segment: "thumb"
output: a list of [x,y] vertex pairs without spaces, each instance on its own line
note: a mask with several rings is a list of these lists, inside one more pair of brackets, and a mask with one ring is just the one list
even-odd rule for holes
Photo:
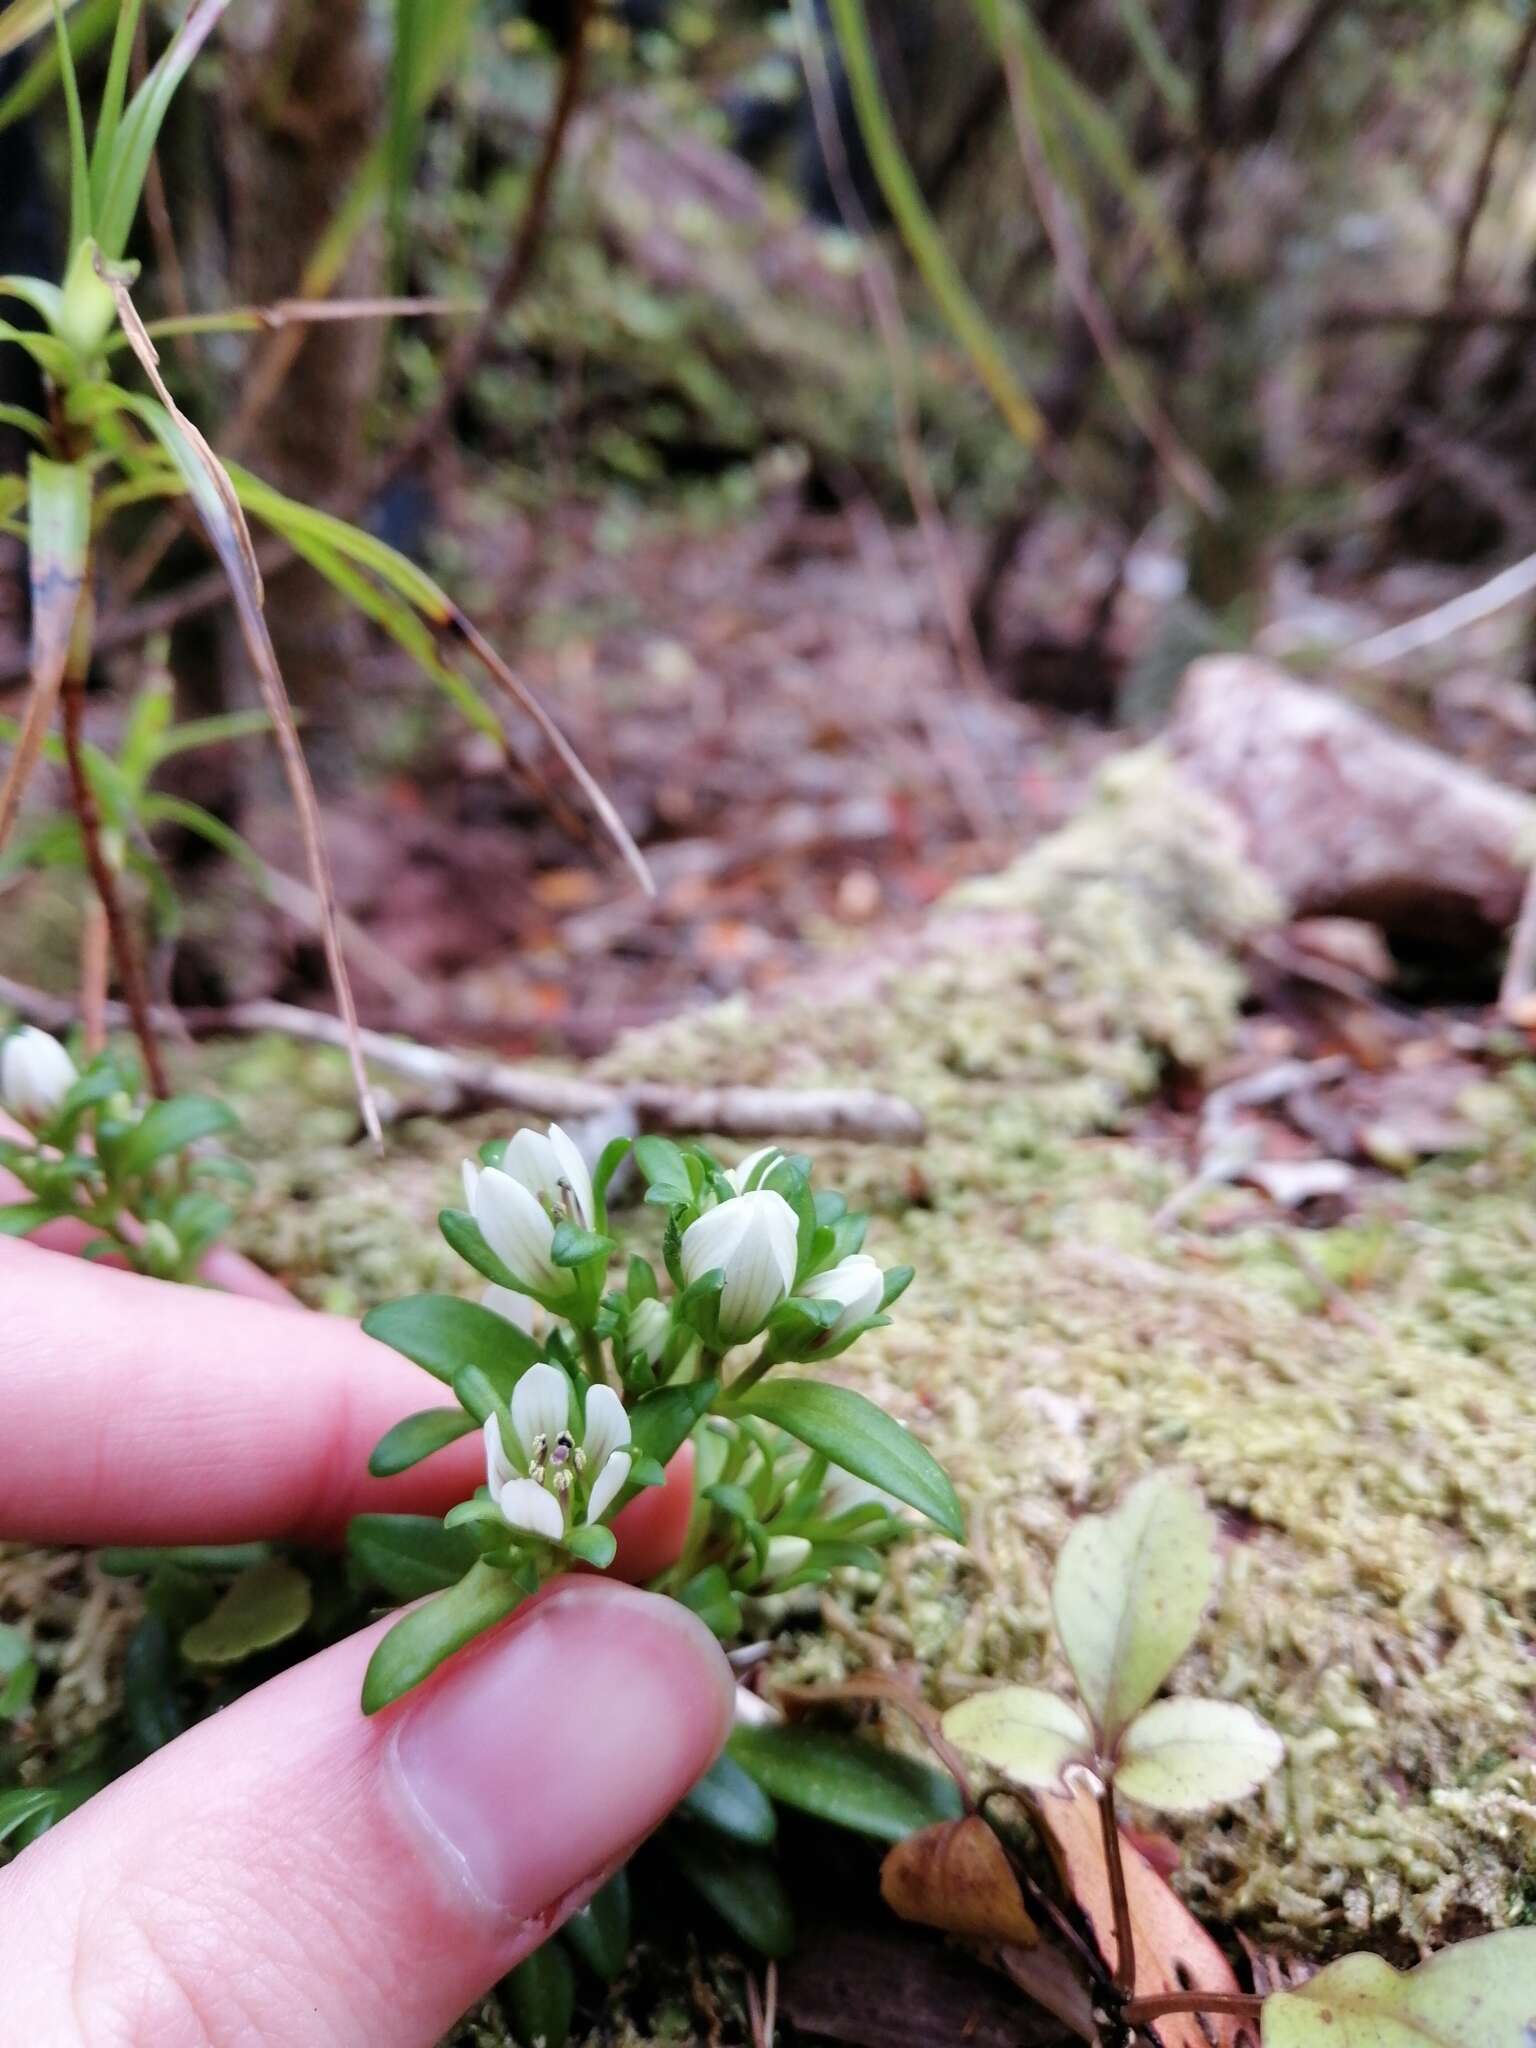
[[8,2039],[75,2048],[152,2040],[158,2048],[428,2048],[495,1980],[529,1953],[618,1866],[715,1758],[729,1727],[733,1686],[723,1655],[698,1620],[678,1605],[605,1580],[566,1580],[407,1699],[368,1721],[358,1707],[362,1675],[381,1628],[369,1629],[263,1686],[160,1751],[29,1848],[0,1877],[0,1982],[7,1986]]

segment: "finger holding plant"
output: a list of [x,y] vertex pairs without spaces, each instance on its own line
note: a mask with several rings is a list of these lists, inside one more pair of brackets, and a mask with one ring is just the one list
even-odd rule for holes
[[[443,1236],[488,1284],[478,1304],[442,1294],[416,1297],[374,1310],[364,1327],[450,1387],[458,1404],[408,1417],[377,1446],[370,1469],[387,1476],[476,1428],[486,1444],[486,1484],[418,1536],[439,1570],[445,1554],[461,1562],[454,1582],[396,1624],[373,1657],[363,1698],[369,1712],[388,1704],[573,1562],[606,1570],[617,1552],[611,1521],[640,1491],[663,1483],[668,1462],[692,1438],[695,1499],[683,1555],[658,1583],[728,1638],[740,1631],[744,1601],[820,1583],[841,1565],[880,1570],[883,1552],[909,1531],[912,1508],[958,1540],[964,1532],[953,1488],[930,1454],[880,1408],[850,1388],[776,1371],[837,1358],[876,1326],[911,1279],[909,1268],[882,1269],[863,1249],[867,1221],[834,1192],[813,1189],[809,1161],[768,1146],[726,1169],[705,1149],[653,1137],[615,1140],[592,1168],[559,1125],[489,1144],[463,1168],[464,1206],[441,1213]],[[619,1287],[610,1286],[618,1244],[608,1229],[608,1194],[616,1172],[633,1159],[649,1204],[664,1210],[662,1270],[633,1255]]]
[[39,1028],[25,1024],[0,1040],[0,1107],[20,1126],[21,1136],[0,1136],[0,1162],[21,1184],[24,1199],[0,1206],[0,1235],[27,1235],[60,1219],[73,1219],[89,1231],[87,1256],[117,1255],[138,1271],[166,1279],[193,1280],[203,1257],[228,1228],[232,1211],[219,1190],[248,1184],[247,1170],[232,1158],[206,1150],[205,1141],[234,1127],[235,1117],[222,1103],[194,1094],[146,1101],[136,1061],[112,1050],[100,1052],[80,1069],[64,1045]]

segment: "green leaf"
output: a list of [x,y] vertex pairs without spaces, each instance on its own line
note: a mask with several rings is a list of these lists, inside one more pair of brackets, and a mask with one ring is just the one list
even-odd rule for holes
[[539,1348],[530,1337],[494,1311],[446,1294],[421,1294],[383,1305],[365,1315],[362,1325],[364,1332],[391,1347],[450,1387],[457,1373],[465,1366],[478,1366],[497,1386],[515,1384],[515,1377],[540,1358]]
[[710,1827],[733,1840],[756,1846],[767,1846],[775,1839],[777,1824],[773,1805],[758,1783],[730,1756],[724,1753],[684,1797],[677,1810],[680,1815],[700,1825]]
[[371,1513],[354,1516],[348,1528],[348,1550],[360,1574],[402,1602],[414,1600],[457,1584],[477,1561],[478,1549],[471,1537],[445,1527],[434,1517],[400,1514]]
[[685,1876],[732,1931],[761,1954],[776,1959],[787,1955],[795,1942],[792,1909],[774,1862],[768,1856],[744,1850],[709,1831],[678,1824],[669,1828],[664,1838],[667,1850]]
[[19,1629],[0,1623],[0,1719],[19,1719],[25,1716],[31,1705],[38,1677],[38,1669],[28,1639]]
[[1409,1972],[1399,1973],[1380,1958],[1366,1954],[1350,1955],[1322,1970],[1298,1990],[1271,1994],[1261,2014],[1263,2048],[1529,2048],[1536,2028],[1536,1929],[1522,1926],[1449,1947]]
[[733,1406],[734,1412],[757,1417],[776,1425],[854,1475],[876,1485],[929,1518],[956,1541],[964,1541],[964,1517],[950,1480],[924,1446],[867,1398],[841,1386],[814,1381],[781,1378],[760,1384]]
[[188,1629],[181,1642],[182,1655],[193,1663],[221,1665],[236,1662],[260,1650],[274,1646],[298,1632],[308,1621],[312,1605],[311,1581],[296,1566],[277,1558],[252,1567],[230,1585],[207,1618]]
[[121,257],[138,207],[153,150],[168,109],[191,64],[227,6],[229,0],[201,0],[188,13],[133,98],[113,138],[111,154],[101,167],[102,199],[94,230],[106,258],[115,261]]
[[1189,1483],[1155,1472],[1138,1483],[1110,1515],[1084,1517],[1073,1527],[1060,1553],[1052,1588],[1052,1604],[1059,1635],[1083,1700],[1106,1746],[1113,1746],[1129,1721],[1150,1701],[1192,1643],[1215,1584],[1217,1561],[1214,1521]]
[[593,1184],[595,1215],[594,1220],[599,1228],[606,1228],[608,1191],[614,1176],[630,1154],[633,1142],[629,1137],[620,1136],[611,1140],[604,1146],[593,1174]]
[[41,1202],[22,1202],[0,1206],[0,1236],[25,1236],[65,1212],[55,1205]]
[[363,1712],[371,1714],[391,1704],[432,1673],[446,1658],[511,1613],[525,1597],[525,1589],[515,1575],[478,1561],[458,1583],[402,1617],[375,1648],[365,1675],[362,1696]]
[[607,1985],[620,1974],[628,1958],[631,1941],[630,1891],[627,1868],[622,1868],[561,1929],[562,1937],[591,1972]]
[[1168,1813],[1193,1814],[1236,1803],[1252,1794],[1284,1762],[1284,1743],[1276,1731],[1251,1711],[1235,1703],[1176,1697],[1154,1702],[1132,1721],[1121,1736],[1115,1788],[1128,1799]]
[[0,1842],[4,1841],[28,1822],[44,1814],[54,1800],[54,1793],[49,1786],[20,1787],[0,1792]]
[[719,1381],[707,1380],[660,1388],[645,1395],[629,1412],[632,1445],[637,1458],[651,1458],[665,1468],[719,1392]]
[[906,1291],[914,1277],[914,1270],[911,1266],[901,1265],[886,1270],[884,1274],[884,1286],[880,1306],[882,1310],[889,1307]]
[[960,1750],[979,1758],[1007,1781],[1041,1791],[1058,1789],[1063,1770],[1073,1762],[1088,1761],[1092,1752],[1092,1732],[1077,1709],[1053,1693],[1034,1687],[1012,1686],[971,1696],[948,1711],[943,1718],[943,1733]]
[[635,1140],[634,1155],[637,1167],[647,1184],[646,1202],[660,1206],[669,1207],[690,1204],[694,1198],[694,1184],[689,1172],[687,1157],[675,1143],[663,1137],[648,1135]]
[[212,1135],[230,1130],[237,1121],[228,1107],[208,1097],[186,1095],[151,1104],[118,1153],[117,1165],[121,1176],[141,1176],[162,1159]]
[[601,1233],[588,1230],[564,1218],[555,1227],[549,1256],[553,1264],[569,1270],[601,1256],[606,1262],[618,1248],[615,1240]]
[[606,1569],[612,1562],[617,1550],[617,1540],[610,1528],[600,1525],[577,1525],[568,1531],[563,1546],[570,1554],[597,1569]]
[[380,1478],[393,1476],[408,1469],[446,1445],[468,1434],[478,1426],[476,1417],[459,1409],[438,1408],[419,1412],[404,1418],[387,1432],[375,1448],[369,1460],[368,1469],[372,1476]]
[[959,1818],[963,1805],[950,1777],[849,1734],[800,1726],[740,1727],[731,1736],[727,1752],[774,1799],[842,1827],[893,1843],[936,1821]]
[[569,2037],[575,2001],[574,1978],[570,1959],[558,1938],[549,1938],[501,1981],[501,1993],[521,2048],[563,2048]]
[[177,1692],[178,1668],[171,1631],[162,1615],[150,1612],[142,1618],[128,1642],[123,1669],[123,1711],[136,1742],[148,1754],[174,1739],[186,1725]]
[[492,1249],[472,1216],[464,1210],[449,1208],[438,1213],[439,1229],[450,1247],[484,1278],[495,1284],[519,1290],[516,1277]]

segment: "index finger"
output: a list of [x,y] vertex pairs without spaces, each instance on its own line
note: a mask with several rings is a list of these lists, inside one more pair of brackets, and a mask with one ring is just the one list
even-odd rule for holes
[[[483,1474],[479,1434],[465,1437],[395,1479],[373,1480],[365,1466],[376,1441],[406,1414],[434,1405],[434,1387],[418,1369],[344,1319],[118,1272],[0,1238],[0,1537],[46,1543],[223,1543],[271,1536],[322,1542],[337,1539],[351,1514],[366,1511],[437,1513],[472,1493]],[[619,1519],[623,1569],[638,1578],[660,1570],[681,1542],[692,1487],[680,1468],[663,1488],[643,1492]]]

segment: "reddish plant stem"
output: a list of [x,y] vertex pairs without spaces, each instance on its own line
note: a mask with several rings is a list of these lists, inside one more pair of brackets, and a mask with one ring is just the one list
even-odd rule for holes
[[73,650],[63,686],[63,739],[75,811],[79,823],[87,867],[97,893],[122,987],[152,1092],[163,1100],[170,1092],[151,1019],[149,991],[143,965],[113,871],[102,846],[100,813],[84,762],[82,735],[84,703],[84,677]]
[[1255,2020],[1260,2017],[1264,2000],[1255,1994],[1205,1991],[1195,1990],[1162,1994],[1127,2001],[1120,2014],[1128,2024],[1138,2026],[1175,2014],[1207,2014]]
[[1111,1781],[1099,1784],[1097,1795],[1106,1868],[1111,1897],[1116,1945],[1115,1982],[1128,1996],[1134,1994],[1136,1973],[1133,1929]]

